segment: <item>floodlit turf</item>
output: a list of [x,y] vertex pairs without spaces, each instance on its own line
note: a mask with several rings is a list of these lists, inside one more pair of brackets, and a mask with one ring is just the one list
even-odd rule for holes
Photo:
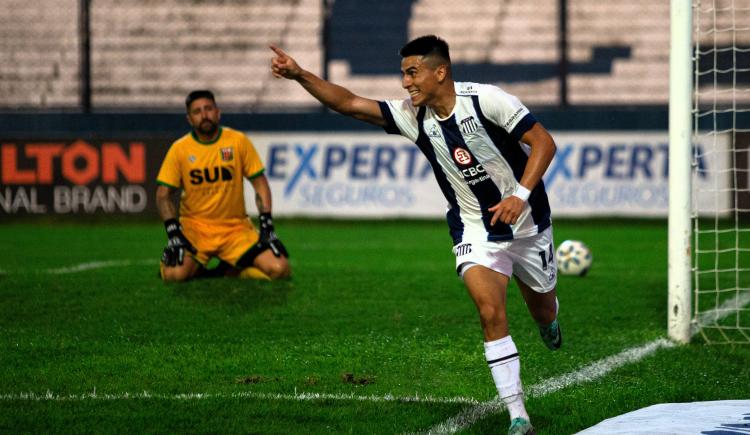
[[[292,254],[293,279],[271,283],[229,279],[201,280],[179,285],[164,285],[156,278],[157,259],[166,240],[160,224],[4,224],[0,231],[0,433],[42,432],[383,433],[422,432],[472,407],[465,400],[487,401],[497,395],[483,356],[482,337],[475,309],[454,271],[446,224],[432,221],[310,221],[277,219],[277,230]],[[523,383],[529,388],[583,368],[597,361],[666,336],[667,232],[665,221],[575,220],[555,222],[555,240],[580,239],[592,247],[594,266],[585,278],[562,276],[559,283],[564,346],[558,353],[545,348],[515,286],[509,292],[510,329],[521,355]],[[572,385],[528,400],[528,409],[539,434],[571,434],[607,418],[657,403],[750,398],[750,346],[708,346],[698,339],[692,345],[664,348],[638,362],[624,365],[597,379]],[[462,430],[466,433],[503,433],[509,421],[505,411],[485,416]],[[429,396],[443,399],[462,398],[459,403],[397,400]],[[313,392],[328,396],[318,400],[302,400]],[[86,270],[52,273],[76,266]],[[352,396],[395,400],[358,400]]]

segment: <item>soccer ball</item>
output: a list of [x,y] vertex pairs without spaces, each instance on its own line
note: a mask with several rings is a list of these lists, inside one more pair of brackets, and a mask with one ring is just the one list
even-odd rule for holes
[[558,270],[565,275],[569,275],[584,276],[588,271],[592,263],[592,255],[591,251],[583,242],[576,240],[564,240],[556,250]]

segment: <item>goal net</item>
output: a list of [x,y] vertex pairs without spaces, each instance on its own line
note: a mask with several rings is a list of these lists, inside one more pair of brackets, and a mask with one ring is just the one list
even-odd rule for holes
[[691,219],[692,223],[692,335],[699,335],[709,343],[750,343],[750,176],[750,16],[750,0],[693,0],[692,17],[693,44],[692,171]]

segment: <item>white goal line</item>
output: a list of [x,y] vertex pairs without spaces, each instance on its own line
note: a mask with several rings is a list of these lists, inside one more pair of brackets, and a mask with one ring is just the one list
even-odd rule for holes
[[137,393],[130,393],[126,392],[117,394],[99,393],[95,391],[81,394],[57,394],[50,391],[43,393],[28,392],[13,394],[0,394],[0,400],[5,401],[71,402],[86,401],[150,400],[148,399],[185,401],[194,400],[219,399],[250,399],[296,401],[314,401],[329,400],[375,402],[426,403],[475,405],[481,402],[475,399],[464,397],[437,397],[428,395],[396,396],[391,394],[381,395],[369,395],[310,393],[301,392],[292,394],[285,394],[253,392],[217,393],[194,393],[162,394],[145,391]]
[[[375,395],[361,396],[350,394],[300,393],[288,394],[281,394],[254,392],[161,394],[148,392],[108,394],[94,392],[79,394],[56,394],[50,391],[43,393],[28,392],[11,394],[0,394],[0,401],[25,401],[54,402],[99,400],[103,401],[159,399],[164,400],[200,400],[222,398],[245,398],[267,400],[309,401],[334,400],[373,402],[429,403],[473,405],[466,410],[427,431],[432,434],[445,433],[452,433],[468,427],[490,413],[502,410],[505,406],[496,398],[482,403],[474,398],[460,397],[437,397],[428,395],[396,396],[389,394],[379,396]],[[653,353],[660,348],[676,346],[673,342],[666,339],[660,339],[645,345],[622,352],[593,363],[579,370],[556,377],[526,389],[529,396],[541,397],[566,387],[598,378],[619,367],[639,360]]]
[[[149,392],[108,394],[94,392],[79,394],[56,394],[50,391],[43,393],[28,392],[12,394],[0,394],[0,401],[65,401],[155,399],[170,400],[197,400],[221,398],[248,398],[255,399],[305,401],[328,400],[344,400],[351,401],[459,404],[474,405],[468,410],[428,431],[430,433],[452,433],[471,424],[488,413],[500,410],[503,406],[497,398],[486,402],[481,402],[473,398],[461,397],[437,397],[428,395],[396,396],[389,394],[379,396],[375,395],[361,396],[350,394],[301,393],[281,394],[254,392],[220,393],[197,393],[163,394]],[[637,361],[661,348],[675,346],[672,342],[666,339],[660,339],[640,347],[628,350],[593,363],[579,370],[549,380],[540,384],[532,386],[527,390],[529,395],[540,397],[571,385],[595,379],[622,365]]]

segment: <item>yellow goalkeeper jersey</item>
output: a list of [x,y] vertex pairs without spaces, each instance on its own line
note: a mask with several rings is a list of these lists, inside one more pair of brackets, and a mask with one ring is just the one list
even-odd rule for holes
[[264,167],[250,139],[243,133],[227,127],[220,127],[218,138],[211,142],[203,142],[192,132],[175,141],[168,150],[157,177],[157,183],[173,188],[183,188],[180,204],[180,217],[193,219],[213,224],[231,223],[247,217],[243,192],[243,177],[253,178],[263,174]]

